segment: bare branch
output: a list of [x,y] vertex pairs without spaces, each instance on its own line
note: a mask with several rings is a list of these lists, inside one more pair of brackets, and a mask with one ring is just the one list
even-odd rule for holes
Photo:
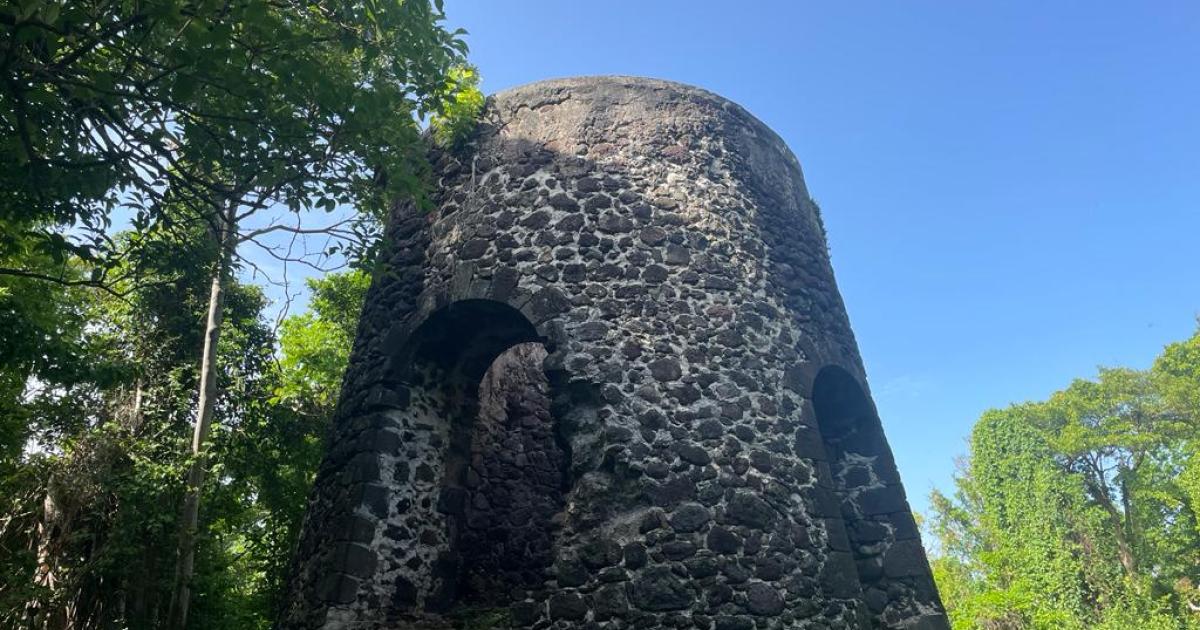
[[279,224],[275,224],[249,232],[239,237],[240,242],[251,240],[263,235],[278,231],[288,232],[294,235],[310,235],[321,234],[337,236],[341,238],[352,239],[356,235],[351,231],[338,228],[353,222],[351,217],[326,226],[314,228],[300,228],[298,219],[296,227]]

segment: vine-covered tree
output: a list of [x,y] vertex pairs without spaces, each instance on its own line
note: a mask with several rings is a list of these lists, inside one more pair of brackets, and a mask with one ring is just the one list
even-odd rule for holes
[[952,497],[933,492],[931,525],[940,553],[933,563],[937,581],[956,628],[1146,628],[1179,629],[1200,627],[1200,525],[1195,481],[1200,475],[1200,333],[1188,340],[1168,346],[1150,370],[1103,369],[1095,380],[1079,380],[1043,401],[986,412],[972,431],[969,457],[964,461]]

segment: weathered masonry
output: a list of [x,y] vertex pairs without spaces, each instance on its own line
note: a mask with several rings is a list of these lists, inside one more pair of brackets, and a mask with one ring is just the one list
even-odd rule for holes
[[806,190],[797,160],[775,134],[737,105],[699,89],[656,80],[608,77],[547,81],[494,95],[473,144],[458,154],[436,156],[437,189],[432,210],[398,206],[388,228],[387,254],[368,297],[329,448],[313,492],[283,628],[707,628],[948,628],[895,466],[867,388],[859,355],[830,266],[821,219]]

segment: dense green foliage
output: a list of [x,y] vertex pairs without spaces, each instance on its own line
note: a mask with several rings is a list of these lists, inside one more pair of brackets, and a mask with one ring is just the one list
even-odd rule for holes
[[[0,152],[0,254],[47,254],[61,264],[69,253],[95,262],[84,281],[109,280],[120,261],[140,252],[141,238],[132,238],[119,247],[108,236],[115,210],[128,217],[138,234],[197,222],[214,224],[214,214],[231,203],[242,206],[242,213],[276,203],[294,212],[352,204],[366,216],[378,215],[396,194],[417,191],[423,162],[417,118],[442,112],[459,87],[450,75],[466,48],[457,35],[442,28],[440,1],[355,2],[164,0],[111,1],[11,0],[0,6]],[[59,278],[61,274],[24,265],[21,258],[4,260],[6,272]]]
[[[291,553],[368,279],[362,271],[334,274],[311,281],[311,310],[272,327],[267,320],[262,262],[324,270],[332,261],[368,268],[382,215],[397,195],[421,197],[427,167],[419,120],[431,119],[436,140],[456,144],[470,133],[483,102],[459,32],[445,29],[441,0],[228,2],[200,0],[14,0],[0,4],[0,268],[0,627],[145,628],[182,624],[199,628],[265,628],[278,607]],[[200,521],[193,531],[179,507],[198,495]],[[213,424],[193,446],[193,425],[210,411]],[[179,560],[195,550],[195,570]],[[319,234],[315,249],[303,240]],[[224,317],[209,315],[221,303]]]
[[1188,340],[1168,346],[1149,370],[1103,369],[1095,380],[1078,380],[1045,401],[989,411],[976,424],[952,497],[934,491],[930,524],[939,553],[933,560],[935,576],[955,628],[1006,629],[1036,628],[1181,629],[1200,627],[1200,534],[1197,485],[1200,468],[1200,332]]
[[447,91],[455,95],[448,100],[442,113],[434,115],[431,119],[431,128],[434,140],[439,146],[454,150],[460,149],[470,137],[476,126],[476,122],[484,107],[485,101],[483,94],[477,89],[479,78],[477,70],[468,66],[459,66],[452,69],[448,76]]
[[[6,436],[0,490],[5,502],[0,529],[0,625],[7,627],[154,627],[162,623],[172,584],[179,504],[186,467],[202,318],[208,284],[194,258],[204,254],[179,248],[180,255],[160,262],[157,273],[175,278],[172,283],[134,293],[128,301],[92,291],[64,290],[56,296],[64,307],[44,317],[55,318],[60,344],[46,348],[45,359],[77,367],[56,375],[41,371],[38,386],[7,404],[17,411],[14,436]],[[309,282],[313,295],[310,312],[285,319],[278,343],[261,315],[266,303],[258,289],[238,284],[229,294],[221,347],[223,391],[212,448],[214,482],[206,486],[191,627],[214,628],[266,627],[277,606],[303,510],[366,285],[365,274],[352,272]]]

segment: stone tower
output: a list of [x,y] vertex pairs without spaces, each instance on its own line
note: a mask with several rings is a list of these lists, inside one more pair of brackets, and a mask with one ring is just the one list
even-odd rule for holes
[[642,78],[602,77],[544,81],[491,97],[474,142],[461,152],[436,155],[433,208],[397,207],[388,227],[386,252],[367,299],[325,461],[318,474],[297,559],[284,628],[707,628],[948,628],[891,453],[867,390],[862,364],[832,272],[821,217],[806,190],[798,162],[779,137],[738,105],[695,87]]

